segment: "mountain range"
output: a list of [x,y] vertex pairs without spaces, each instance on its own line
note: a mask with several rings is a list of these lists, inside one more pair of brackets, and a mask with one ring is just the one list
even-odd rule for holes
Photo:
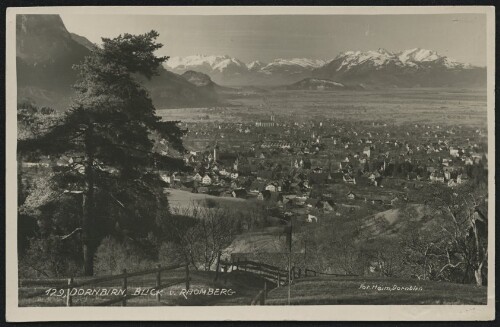
[[323,66],[311,71],[314,77],[332,80],[346,84],[360,84],[365,86],[388,87],[477,87],[486,85],[486,68],[476,67],[469,64],[460,63],[430,50],[416,48],[394,53],[383,49],[363,52],[359,51],[350,51],[342,53]]
[[198,71],[208,75],[216,82],[223,85],[285,85],[294,84],[302,80],[308,88],[312,82],[311,78],[340,83],[346,86],[356,86],[380,88],[385,87],[447,87],[451,86],[470,87],[484,86],[486,82],[486,68],[458,62],[431,50],[415,48],[398,52],[392,52],[382,49],[367,51],[349,51],[341,53],[332,60],[323,60],[303,58],[285,59],[276,59],[268,63],[257,61],[246,63],[238,59],[225,55],[198,55],[183,57],[172,57],[165,65],[167,69],[177,73],[182,73],[189,70]]
[[265,63],[260,61],[254,61],[247,64],[240,60],[226,55],[194,55],[185,57],[171,57],[165,64],[166,68],[176,73],[181,74],[189,70],[201,72],[208,75],[217,83],[224,85],[280,85],[292,83],[311,76],[311,71],[324,65],[326,61],[305,58],[283,59],[282,58],[276,59],[269,63]]
[[[59,110],[64,110],[68,108],[75,93],[73,87],[77,79],[77,73],[72,67],[82,61],[96,46],[84,37],[68,32],[59,15],[18,15],[16,23],[16,60],[18,95],[18,102],[25,101],[33,102],[40,106],[49,106]],[[199,87],[189,82],[186,78],[160,67],[158,76],[154,76],[151,80],[139,77],[140,81],[149,92],[154,104],[158,108],[189,107],[204,106],[221,103],[218,94],[213,90]]]
[[[393,87],[484,87],[486,83],[486,68],[458,62],[430,50],[416,48],[397,52],[392,52],[382,49],[368,51],[349,51],[341,53],[331,60],[324,60],[305,58],[284,59],[280,58],[267,62],[255,61],[247,63],[227,55],[197,55],[185,57],[171,57],[159,70],[159,76],[154,76],[150,81],[144,78],[140,80],[149,92],[157,108],[194,107],[221,104],[228,95],[263,92],[262,88],[250,89],[256,86],[278,86],[282,89],[297,90],[303,89],[316,90],[352,90]],[[77,73],[72,67],[80,62],[98,46],[81,36],[69,32],[58,15],[18,15],[16,23],[16,61],[18,92],[18,101],[27,100],[41,106],[49,106],[62,111],[70,106],[74,91],[73,86],[77,79]],[[226,86],[246,86],[245,92],[239,91]]]

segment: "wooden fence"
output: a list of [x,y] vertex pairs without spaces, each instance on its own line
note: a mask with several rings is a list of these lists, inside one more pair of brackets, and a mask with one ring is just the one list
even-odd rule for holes
[[223,274],[227,274],[229,270],[234,271],[241,271],[250,272],[254,274],[258,275],[267,280],[271,282],[276,284],[277,288],[287,283],[288,275],[288,271],[275,266],[248,260],[238,260],[233,262],[221,261],[220,265],[222,266]]
[[[158,291],[176,285],[185,283],[186,290],[190,288],[190,273],[188,264],[180,264],[163,267],[159,264],[156,268],[134,272],[128,272],[125,268],[120,275],[109,275],[90,279],[76,280],[73,277],[66,280],[56,279],[25,279],[19,280],[19,288],[29,286],[48,287],[55,288],[66,289],[65,297],[66,301],[66,306],[73,306],[73,297],[72,290],[80,288],[84,286],[96,286],[97,284],[119,280],[121,283],[119,295],[105,301],[92,305],[99,306],[107,306],[121,302],[121,306],[127,306],[127,300],[137,297],[144,293],[148,293],[154,290]],[[141,287],[141,294],[134,294],[128,292],[128,283],[130,278],[135,277],[149,275],[156,274],[155,285],[150,287]],[[162,284],[162,272],[174,270],[180,268],[185,268],[185,275],[183,278],[171,279]],[[36,298],[47,294],[47,290],[40,290],[23,297],[23,299]],[[160,303],[161,297],[160,292],[156,292],[156,301]]]
[[269,287],[268,281],[274,283],[276,288],[287,285],[288,283],[288,275],[290,272],[290,282],[293,283],[293,280],[308,277],[315,277],[319,275],[324,275],[340,277],[353,276],[357,276],[359,275],[326,273],[319,272],[306,268],[302,269],[301,267],[291,267],[291,271],[267,264],[257,262],[248,260],[240,260],[239,258],[232,262],[221,261],[221,266],[223,270],[223,274],[227,275],[230,268],[233,271],[244,271],[253,273],[266,279],[263,287],[251,301],[251,305],[265,305],[268,294],[271,290]]

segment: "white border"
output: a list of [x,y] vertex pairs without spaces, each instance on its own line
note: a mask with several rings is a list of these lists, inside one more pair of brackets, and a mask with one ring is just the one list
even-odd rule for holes
[[[313,321],[336,320],[340,321],[351,320],[365,321],[372,320],[386,320],[390,321],[403,320],[434,320],[438,321],[457,320],[493,320],[495,316],[495,254],[495,189],[494,185],[495,169],[494,81],[495,75],[495,8],[483,6],[357,7],[274,7],[264,6],[212,7],[208,6],[190,7],[111,7],[44,7],[8,8],[6,20],[6,172],[6,319],[10,322],[45,321],[154,320],[177,321],[226,320],[308,320]],[[488,298],[487,305],[337,305],[305,306],[253,306],[209,307],[110,307],[104,308],[94,307],[18,308],[17,239],[17,205],[16,152],[17,130],[16,114],[17,92],[16,73],[15,14],[91,14],[174,15],[351,15],[363,15],[440,14],[485,14],[487,18],[487,97],[489,185],[489,233]]]

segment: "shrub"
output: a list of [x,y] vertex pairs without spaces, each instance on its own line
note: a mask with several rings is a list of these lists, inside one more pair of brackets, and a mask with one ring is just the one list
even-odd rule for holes
[[38,238],[30,238],[28,247],[24,256],[20,258],[19,267],[20,277],[25,278],[48,278],[79,275],[81,272],[78,260],[79,252],[75,244],[68,241],[64,241],[54,236],[50,236],[42,239]]
[[109,235],[108,237],[104,238],[97,249],[94,261],[94,271],[96,275],[100,275],[117,274],[121,273],[123,269],[127,269],[130,272],[148,269],[154,267],[154,262],[149,259],[145,259],[140,250],[132,244],[128,244],[124,242],[119,241]]
[[159,249],[159,262],[163,265],[167,266],[168,265],[172,265],[179,264],[185,262],[185,259],[183,255],[183,251],[180,245],[172,242],[166,242],[162,243]]

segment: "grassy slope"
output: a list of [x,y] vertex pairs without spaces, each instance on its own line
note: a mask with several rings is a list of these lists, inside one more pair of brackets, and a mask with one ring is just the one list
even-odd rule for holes
[[[379,278],[347,277],[339,277],[323,276],[321,277],[313,277],[295,280],[291,290],[291,304],[309,305],[318,304],[383,304],[387,305],[394,304],[486,304],[486,287],[438,282]],[[268,295],[267,304],[276,305],[282,305],[287,303],[288,287],[282,287],[272,290]],[[390,291],[386,290],[380,291],[371,289],[372,285],[391,288],[395,285],[402,287],[417,286],[422,287],[422,291]],[[364,285],[370,289],[361,289],[359,285]]]

